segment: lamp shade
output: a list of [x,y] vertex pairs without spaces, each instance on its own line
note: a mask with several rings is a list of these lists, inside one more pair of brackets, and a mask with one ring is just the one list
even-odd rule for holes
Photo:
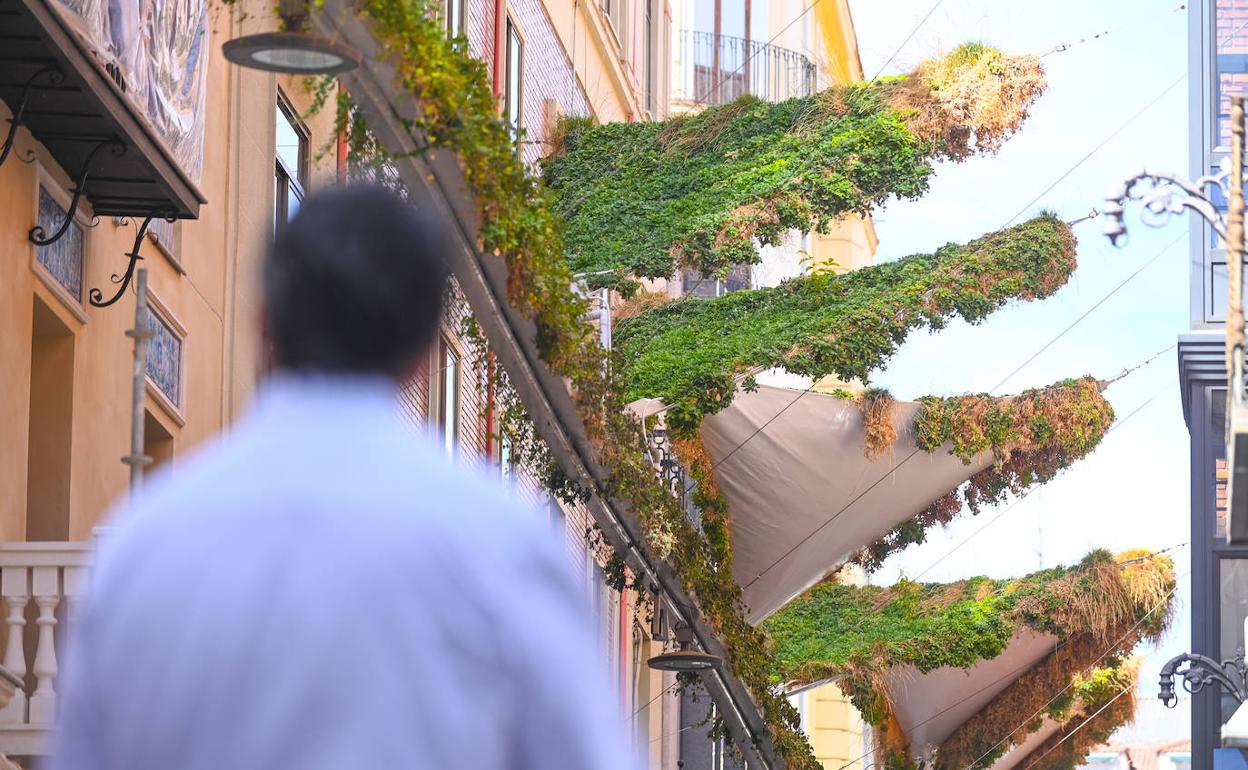
[[356,68],[360,62],[360,55],[351,47],[302,32],[274,32],[243,36],[227,41],[223,46],[223,53],[228,60],[240,66],[268,71],[300,75],[337,74]]

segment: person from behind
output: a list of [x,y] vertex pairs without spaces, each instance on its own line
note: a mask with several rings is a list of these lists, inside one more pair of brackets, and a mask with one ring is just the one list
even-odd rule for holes
[[177,467],[153,479],[138,499],[119,510],[101,547],[88,596],[73,627],[49,765],[52,770],[342,770],[346,768],[559,768],[623,770],[632,766],[619,715],[597,658],[584,595],[539,515],[520,506],[493,481],[451,464],[437,445],[405,426],[395,404],[400,384],[417,371],[436,335],[447,283],[448,237],[439,222],[381,188],[350,187],[312,196],[273,243],[263,269],[264,322],[275,368],[242,423]]

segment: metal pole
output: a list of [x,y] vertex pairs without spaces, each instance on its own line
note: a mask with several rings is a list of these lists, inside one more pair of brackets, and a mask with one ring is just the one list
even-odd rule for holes
[[1234,371],[1235,349],[1243,345],[1244,335],[1243,279],[1244,229],[1244,208],[1243,173],[1245,134],[1243,96],[1236,96],[1232,98],[1231,121],[1232,138],[1229,207],[1227,221],[1227,260],[1228,294],[1226,341],[1226,360],[1228,375]]
[[125,335],[134,339],[132,382],[131,452],[121,460],[130,467],[130,488],[132,493],[140,488],[144,469],[152,460],[144,454],[144,421],[143,404],[148,342],[153,333],[148,324],[147,281],[146,268],[137,270],[135,317],[134,328],[126,330]]

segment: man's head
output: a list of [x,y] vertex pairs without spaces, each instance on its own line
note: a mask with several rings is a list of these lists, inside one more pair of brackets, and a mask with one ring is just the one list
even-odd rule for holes
[[354,186],[326,191],[309,197],[293,220],[276,236],[264,266],[263,277],[266,329],[271,339],[275,366],[289,371],[367,374],[380,374],[400,380],[412,371],[436,333],[447,282],[446,257],[451,244],[446,228],[437,220],[381,187]]

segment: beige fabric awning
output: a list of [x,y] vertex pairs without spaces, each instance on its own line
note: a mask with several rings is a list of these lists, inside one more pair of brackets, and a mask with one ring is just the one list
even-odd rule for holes
[[856,401],[818,393],[764,386],[754,393],[739,393],[729,408],[705,420],[701,437],[715,466],[716,481],[729,506],[735,576],[743,588],[751,623],[759,622],[832,571],[863,546],[873,542],[993,462],[989,454],[968,465],[943,450],[932,454],[917,450],[910,432],[918,404],[898,402],[893,419],[899,437],[892,451],[872,461],[865,457],[862,415]]
[[894,713],[916,756],[923,756],[926,750],[938,747],[960,726],[980,711],[1009,685],[1032,668],[1054,649],[1058,643],[1057,637],[1027,629],[1016,634],[1002,653],[994,658],[983,660],[969,669],[944,667],[922,674],[909,665],[893,668],[887,675],[888,697],[894,708]]

